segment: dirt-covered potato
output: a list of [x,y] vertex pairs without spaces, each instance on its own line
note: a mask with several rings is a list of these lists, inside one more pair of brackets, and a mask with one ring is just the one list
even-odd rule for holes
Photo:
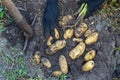
[[95,64],[93,60],[86,62],[82,67],[82,71],[86,71],[85,72],[92,70],[94,68]]
[[84,40],[81,38],[73,38],[73,42],[82,42]]
[[84,23],[80,24],[80,25],[75,31],[75,37],[77,37],[77,38],[82,36],[87,29],[88,29],[87,24]]
[[62,21],[59,21],[59,24],[63,26],[67,24],[69,21],[73,19],[73,16],[71,15],[67,15],[63,16],[64,17],[60,20]]
[[42,58],[41,61],[44,66],[48,68],[51,68],[51,62],[46,58]]
[[86,54],[84,57],[84,60],[87,61],[94,59],[95,55],[96,55],[96,51],[95,50],[91,50],[87,53]]
[[88,29],[84,34],[85,37],[87,37],[93,33],[94,32],[96,31],[93,29]]
[[78,45],[69,52],[69,57],[74,60],[77,58],[78,58],[84,53],[86,46],[84,42],[80,42]]
[[41,57],[40,56],[40,51],[36,51],[33,57],[37,65],[38,63],[39,65]]
[[59,62],[60,70],[65,74],[69,73],[68,72],[68,64],[66,59],[64,55],[61,55],[59,58]]
[[53,71],[53,73],[52,74],[57,77],[61,76],[62,75],[62,71]]
[[67,29],[64,34],[64,39],[68,39],[72,37],[73,35],[74,30],[72,29]]
[[97,32],[95,32],[93,33],[86,38],[85,43],[88,45],[92,44],[97,42],[99,35]]
[[59,39],[60,37],[59,31],[55,28],[54,30],[55,34],[55,39]]
[[66,41],[64,40],[58,40],[46,49],[46,54],[47,54],[51,55],[56,53],[58,51],[62,49],[66,46]]
[[53,38],[54,37],[50,36],[47,41],[47,46],[48,46],[52,45],[52,42]]

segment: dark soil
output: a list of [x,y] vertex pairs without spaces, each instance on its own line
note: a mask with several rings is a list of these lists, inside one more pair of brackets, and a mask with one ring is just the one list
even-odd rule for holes
[[[40,72],[37,71],[37,68],[41,68],[43,73],[44,73],[46,78],[47,78],[52,75],[51,73],[55,70],[59,70],[58,59],[58,57],[61,55],[65,55],[65,58],[66,56],[69,67],[69,72],[67,75],[67,80],[112,80],[114,70],[116,69],[116,65],[119,64],[120,64],[120,61],[117,59],[120,58],[119,53],[119,51],[115,51],[115,48],[120,45],[120,33],[113,30],[111,25],[108,20],[107,17],[103,17],[104,14],[96,13],[93,14],[95,15],[91,15],[88,19],[85,19],[84,22],[88,24],[89,28],[94,28],[100,34],[98,42],[92,45],[88,46],[87,47],[86,51],[83,56],[78,59],[74,60],[71,60],[68,55],[69,51],[73,48],[74,48],[77,43],[72,42],[72,39],[66,40],[67,42],[67,44],[65,48],[59,51],[54,55],[49,55],[45,54],[46,44],[45,42],[46,40],[44,36],[44,32],[42,24],[42,15],[45,5],[46,0],[17,0],[15,3],[18,8],[27,20],[29,24],[31,24],[34,17],[37,13],[37,20],[34,26],[33,25],[34,34],[33,39],[30,40],[26,51],[25,50],[26,57],[25,55],[26,61],[26,65],[28,66],[29,70],[29,75],[32,76],[40,75]],[[24,43],[25,37],[24,39],[23,32],[17,27],[19,26],[15,25],[12,24],[7,26],[8,30],[7,31],[3,33],[3,35],[9,42],[12,46],[16,46],[18,43],[22,44],[18,47],[21,48],[22,48]],[[97,54],[94,60],[95,62],[95,67],[92,71],[88,72],[83,72],[81,69],[81,68],[84,63],[84,62],[83,58],[86,52],[91,49],[95,49],[97,52]],[[40,51],[41,53],[41,57],[45,57],[49,59],[52,64],[52,68],[48,69],[43,66],[42,64],[38,65],[32,65],[32,63],[30,61],[31,58],[30,58],[34,53],[36,51]],[[70,0],[65,2],[65,0],[63,1],[61,0],[60,3],[60,8],[61,12],[61,16],[68,14],[72,14],[77,11],[78,7],[74,0]],[[65,29],[58,27],[58,30],[62,33]],[[91,22],[94,22],[94,24],[91,24]]]

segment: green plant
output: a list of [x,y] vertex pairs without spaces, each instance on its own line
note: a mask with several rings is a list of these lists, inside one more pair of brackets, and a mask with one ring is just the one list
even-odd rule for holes
[[117,0],[111,0],[112,4],[113,3],[117,2]]
[[1,1],[0,3],[0,33],[6,30],[5,24],[9,24],[12,23],[13,19],[11,18],[7,12],[7,8],[3,7]]
[[[3,76],[6,76],[8,80],[18,80],[16,79],[21,80],[21,78],[25,77],[27,74],[27,67],[25,65],[25,60],[22,54],[21,56],[21,52],[22,53],[24,53],[19,50],[18,51],[19,51],[17,55],[16,56],[12,56],[6,53],[5,54],[2,50],[2,55],[4,66],[3,64],[4,68],[3,73],[2,72]],[[20,55],[18,55],[19,53]]]
[[119,50],[120,52],[120,47],[116,47],[115,50]]
[[60,76],[60,80],[66,80],[67,75],[65,74],[63,74]]
[[119,78],[114,78],[111,80],[120,80]]
[[2,32],[6,30],[6,28],[4,26],[4,22],[3,18],[5,18],[5,12],[4,7],[0,6],[0,32]]
[[0,19],[4,18],[5,12],[4,11],[4,7],[0,7]]
[[6,30],[6,27],[4,27],[4,23],[0,23],[0,33]]

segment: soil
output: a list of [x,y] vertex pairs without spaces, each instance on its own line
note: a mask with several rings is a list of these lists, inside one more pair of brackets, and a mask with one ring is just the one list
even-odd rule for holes
[[[72,39],[66,40],[67,42],[67,44],[65,48],[59,51],[54,55],[49,55],[45,54],[45,49],[47,48],[45,43],[46,39],[44,36],[44,32],[42,22],[42,14],[44,10],[46,0],[18,0],[14,2],[18,8],[24,17],[25,17],[29,24],[31,24],[34,17],[37,13],[37,21],[36,21],[34,26],[32,27],[34,31],[34,35],[32,39],[30,40],[26,50],[25,52],[26,66],[28,66],[29,70],[29,75],[32,76],[36,77],[44,74],[46,79],[50,80],[49,79],[49,77],[52,76],[52,72],[55,70],[59,70],[60,68],[59,69],[58,59],[60,55],[64,55],[66,57],[69,67],[69,72],[67,75],[67,80],[112,80],[113,75],[114,71],[115,70],[117,65],[120,64],[119,58],[120,58],[119,54],[120,55],[119,51],[116,51],[115,48],[120,45],[120,33],[113,30],[112,26],[107,18],[107,16],[103,18],[104,14],[96,13],[83,21],[88,24],[89,28],[92,28],[99,32],[99,38],[98,42],[92,45],[88,46],[87,47],[86,51],[80,58],[75,60],[71,60],[68,55],[69,51],[76,46],[77,43],[73,42],[72,43]],[[24,41],[25,39],[22,32],[14,22],[13,24],[7,25],[7,31],[6,31],[2,34],[4,37],[10,44],[10,46],[16,46],[21,49],[23,48]],[[94,60],[95,62],[95,67],[92,71],[88,72],[83,72],[81,69],[82,65],[85,63],[83,59],[84,56],[87,51],[92,49],[95,49],[97,52],[97,54]],[[68,14],[72,14],[77,11],[78,7],[74,0],[68,0],[70,1],[62,0],[64,1],[61,0],[60,3],[61,16]],[[38,65],[33,65],[31,62],[31,56],[33,56],[36,51],[40,51],[41,53],[41,57],[45,57],[49,59],[52,65],[52,68],[48,69],[43,66],[42,64]],[[58,29],[61,33],[61,35],[62,35],[65,28],[58,27]],[[43,74],[39,71],[38,72],[38,68],[41,68]],[[90,24],[93,22],[94,22],[94,24]]]

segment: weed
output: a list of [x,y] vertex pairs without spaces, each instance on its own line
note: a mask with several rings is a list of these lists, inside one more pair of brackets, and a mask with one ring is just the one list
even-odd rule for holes
[[6,30],[6,27],[4,27],[4,23],[0,23],[0,33]]
[[111,79],[114,80],[120,80],[120,79],[116,78]]
[[115,50],[119,50],[120,52],[120,46],[118,47],[116,47]]
[[60,80],[66,80],[67,75],[65,74],[63,74],[60,76]]
[[[2,60],[4,64],[3,67],[4,65],[4,69],[2,74],[4,75],[2,76],[6,76],[8,80],[21,80],[21,78],[27,76],[27,67],[25,65],[25,60],[23,56],[24,55],[18,54],[22,52],[15,53],[19,55],[12,56],[6,53],[5,54],[3,50],[2,52],[2,56],[3,60]],[[18,51],[20,51],[19,49]],[[13,50],[12,52],[14,52]]]
[[3,6],[1,2],[0,3],[0,33],[6,30],[6,29],[5,25],[8,24],[12,23],[13,21],[13,20],[9,15],[7,11],[7,8]]
[[117,0],[111,0],[112,4],[113,3],[117,2]]

